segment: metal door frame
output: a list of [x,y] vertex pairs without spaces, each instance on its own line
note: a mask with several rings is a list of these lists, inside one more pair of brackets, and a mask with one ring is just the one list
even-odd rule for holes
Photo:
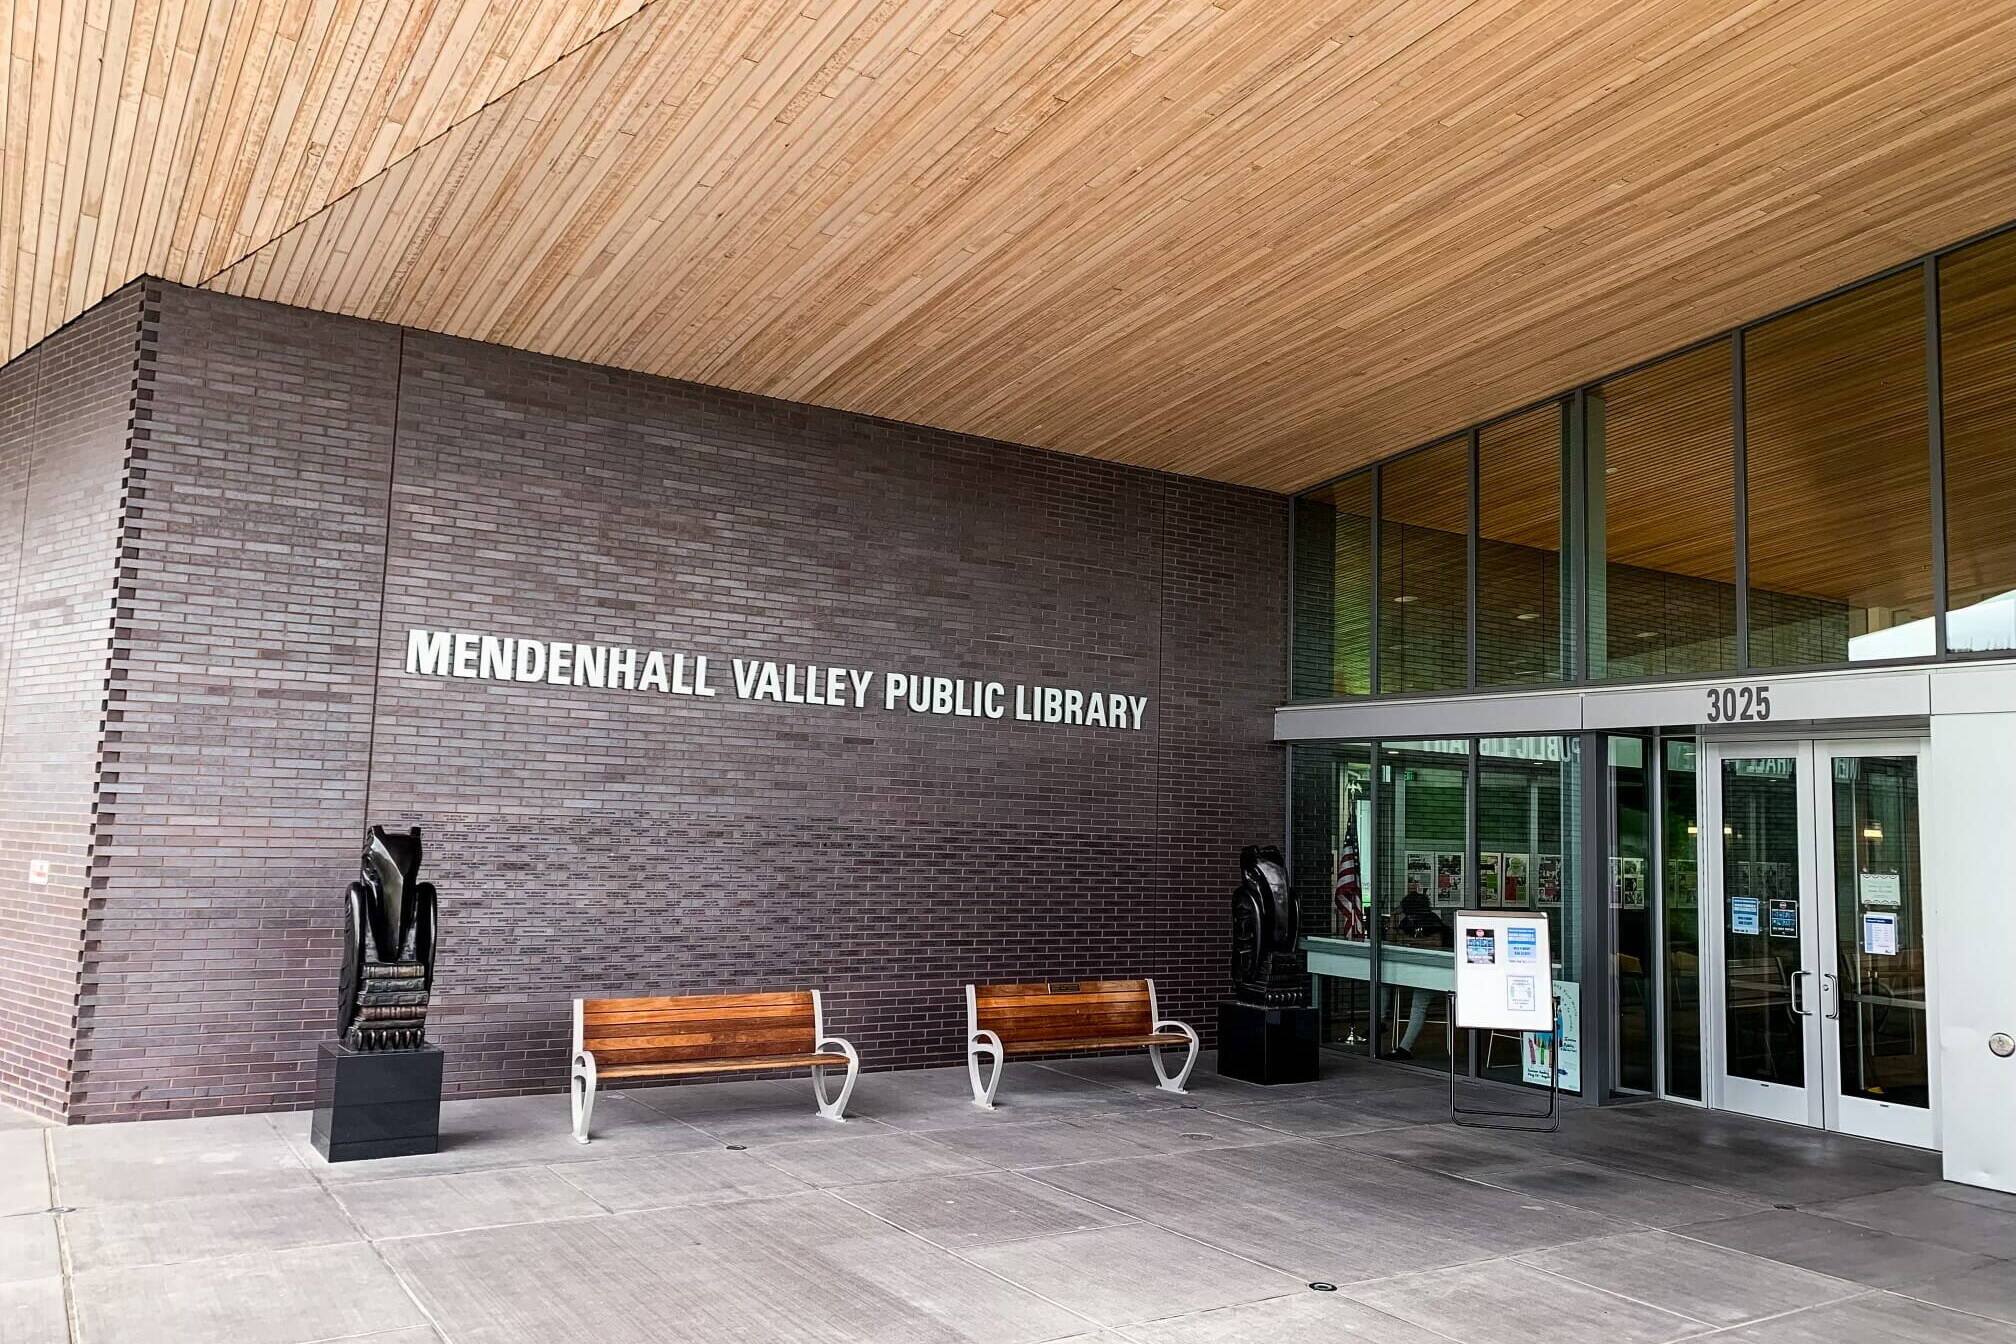
[[[1825,942],[1820,958],[1822,977],[1823,1118],[1826,1129],[1884,1141],[1935,1150],[1939,1145],[1938,1085],[1939,1053],[1935,1046],[1933,1019],[1937,981],[1931,932],[1935,916],[1924,870],[1925,763],[1930,743],[1922,738],[1830,737],[1813,741],[1818,898],[1820,898],[1817,926]],[[1928,1107],[1909,1107],[1846,1095],[1842,1089],[1839,1016],[1841,1001],[1838,987],[1840,934],[1833,846],[1832,762],[1837,757],[1911,757],[1915,762],[1920,822],[1918,844],[1921,938],[1925,959]]]
[[[1700,904],[1704,927],[1701,985],[1704,1035],[1704,1093],[1710,1107],[1817,1128],[1825,1123],[1813,1070],[1822,1050],[1819,1010],[1819,945],[1813,919],[1806,916],[1817,899],[1814,839],[1816,832],[1812,739],[1720,738],[1701,738],[1701,768],[1698,773],[1702,827]],[[1789,758],[1794,762],[1800,899],[1802,914],[1798,973],[1792,988],[1795,1003],[1803,1005],[1801,1042],[1805,1081],[1798,1087],[1728,1076],[1726,935],[1728,914],[1724,869],[1722,773],[1727,760]]]
[[[1698,813],[1701,819],[1700,872],[1702,1046],[1704,1102],[1709,1107],[1926,1149],[1938,1147],[1938,1051],[1928,1048],[1928,1082],[1934,1103],[1929,1109],[1897,1106],[1842,1095],[1839,1063],[1838,916],[1834,886],[1832,760],[1845,756],[1909,756],[1918,762],[1920,891],[1926,961],[1928,1043],[1936,1011],[1937,975],[1930,932],[1937,917],[1933,895],[1925,884],[1922,819],[1928,806],[1925,782],[1929,741],[1923,737],[1853,729],[1809,737],[1768,737],[1750,734],[1702,735],[1699,740]],[[1727,1072],[1726,965],[1727,899],[1724,873],[1722,773],[1727,759],[1792,758],[1798,787],[1797,797],[1801,950],[1804,1083],[1800,1088],[1730,1077]]]

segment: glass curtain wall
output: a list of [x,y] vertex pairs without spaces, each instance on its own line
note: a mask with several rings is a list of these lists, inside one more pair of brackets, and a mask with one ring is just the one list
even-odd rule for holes
[[1912,269],[1759,326],[1744,335],[1749,587],[1749,665],[1759,670],[1934,654],[1929,428],[1923,276]]
[[1578,393],[1400,456],[1297,501],[1294,697],[1301,699],[1693,676],[2016,651],[2016,461],[2016,228],[1587,386]]
[[1297,498],[1294,503],[1294,638],[1292,660],[1292,695],[1301,700],[1368,694],[1371,690],[1374,475],[1368,471],[1326,488]]
[[[1545,1085],[1545,1058],[1520,1036],[1472,1040],[1450,1026],[1455,916],[1460,909],[1535,909],[1550,918],[1556,977],[1569,1021],[1580,1007],[1580,917],[1577,897],[1578,757],[1574,738],[1547,737],[1296,744],[1292,749],[1294,881],[1301,897],[1326,1046],[1442,1068],[1455,1067],[1487,1077]],[[1565,1085],[1580,1083],[1572,1067]]]
[[[1539,913],[1547,917],[1555,987],[1564,1024],[1563,1087],[1573,1091],[1578,1087],[1581,995],[1581,905],[1575,900],[1579,825],[1579,760],[1575,739],[1556,736],[1484,738],[1478,743],[1476,867],[1480,908]],[[1476,1045],[1479,1076],[1506,1082],[1547,1083],[1546,1060],[1522,1034],[1479,1032]]]
[[1652,742],[1647,737],[1619,735],[1608,738],[1608,781],[1611,848],[1606,867],[1607,906],[1612,923],[1614,956],[1613,994],[1616,1007],[1618,1082],[1621,1088],[1648,1093],[1657,1091],[1659,1039],[1658,988],[1653,978],[1659,963],[1659,934],[1655,892],[1658,877],[1653,830]]
[[1693,737],[1667,738],[1660,743],[1660,789],[1663,862],[1659,895],[1663,924],[1663,996],[1665,1036],[1665,1091],[1668,1096],[1699,1100],[1702,1096],[1700,964],[1698,742]]
[[1290,748],[1292,881],[1297,895],[1305,936],[1325,940],[1328,973],[1317,979],[1317,1003],[1322,1015],[1322,1041],[1366,1054],[1371,1047],[1374,981],[1368,897],[1372,867],[1372,757],[1369,743],[1310,743]]
[[1591,676],[1596,679],[1684,676],[1732,670],[1736,665],[1736,602],[1734,412],[1731,390],[1732,343],[1725,339],[1604,383],[1586,396],[1585,423],[1589,454]]
[[2016,489],[2016,231],[1941,259],[1937,266],[1942,380],[1948,647],[1962,653],[2016,650]]
[[1468,850],[1469,744],[1462,740],[1386,742],[1380,743],[1380,793],[1375,812],[1380,854],[1372,908],[1379,930],[1378,981],[1383,991],[1380,1057],[1448,1066],[1453,1040],[1447,1001],[1454,983],[1453,928],[1448,918],[1462,903]]
[[1468,684],[1469,539],[1470,493],[1468,436],[1432,446],[1387,464],[1380,473],[1379,626],[1379,690],[1390,693],[1459,690]]
[[1562,489],[1564,404],[1553,403],[1480,429],[1478,444],[1477,684],[1489,687],[1544,684],[1566,680],[1569,624],[1564,613]]

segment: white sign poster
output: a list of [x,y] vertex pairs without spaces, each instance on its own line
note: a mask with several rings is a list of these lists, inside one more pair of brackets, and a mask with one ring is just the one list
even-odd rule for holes
[[1899,907],[1902,903],[1901,875],[1890,873],[1861,872],[1857,878],[1861,904],[1870,907]]
[[1893,913],[1881,913],[1865,912],[1862,917],[1863,933],[1863,953],[1872,956],[1898,956],[1898,916]]
[[1464,911],[1453,916],[1456,933],[1456,1025],[1465,1029],[1550,1032],[1553,1026],[1551,958],[1547,920],[1541,916]]

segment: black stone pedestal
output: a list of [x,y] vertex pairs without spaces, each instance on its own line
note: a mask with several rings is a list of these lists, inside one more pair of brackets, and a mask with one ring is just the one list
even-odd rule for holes
[[439,1046],[427,1045],[413,1049],[357,1052],[335,1042],[324,1042],[319,1051],[316,1100],[311,1136],[314,1147],[330,1162],[438,1152],[443,1055]]
[[1265,1085],[1313,1082],[1319,1077],[1319,1014],[1314,1007],[1268,1007],[1236,1001],[1221,1001],[1219,1008],[1218,1072],[1223,1076]]

